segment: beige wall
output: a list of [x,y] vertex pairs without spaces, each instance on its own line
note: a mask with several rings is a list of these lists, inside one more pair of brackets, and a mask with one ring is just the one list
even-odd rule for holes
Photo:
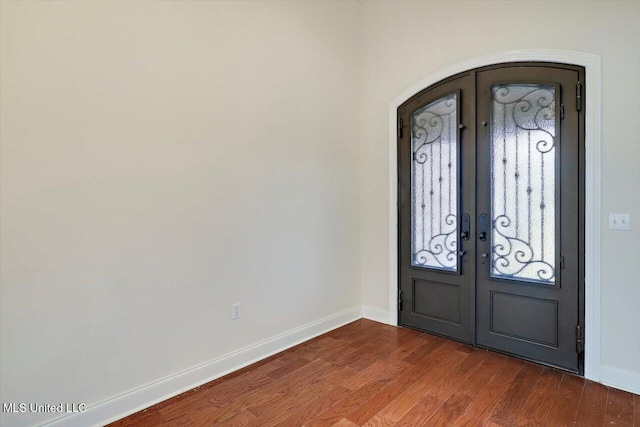
[[[519,49],[538,48],[574,50],[601,55],[603,63],[602,244],[602,364],[640,374],[640,215],[640,142],[638,122],[640,109],[640,2],[574,2],[476,1],[462,2],[444,1],[422,2],[368,1],[363,3],[362,30],[362,148],[361,229],[363,304],[382,309],[388,308],[388,152],[387,127],[389,102],[405,89],[424,77],[463,60],[490,53]],[[625,232],[607,230],[607,219],[610,212],[631,213],[633,230]]]
[[[274,3],[258,2],[2,2],[1,38],[1,228],[1,393],[3,402],[98,402],[312,321],[360,304],[358,179],[359,133],[353,122],[359,107],[359,4],[355,2]],[[20,425],[55,418],[58,414],[2,415],[1,425]],[[241,301],[242,319],[230,321],[230,305]]]

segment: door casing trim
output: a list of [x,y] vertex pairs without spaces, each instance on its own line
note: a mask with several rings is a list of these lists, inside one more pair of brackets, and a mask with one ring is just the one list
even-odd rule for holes
[[398,246],[397,183],[397,139],[396,132],[397,110],[407,99],[430,86],[456,74],[481,67],[503,63],[533,61],[562,63],[585,67],[585,229],[585,347],[584,374],[585,378],[600,382],[600,319],[601,257],[601,95],[602,88],[601,75],[601,56],[584,52],[550,49],[527,49],[495,53],[469,59],[447,67],[429,75],[408,87],[391,101],[388,112],[389,122],[388,152],[389,160],[389,314],[388,324],[398,325],[397,301],[398,283],[398,265],[397,250]]

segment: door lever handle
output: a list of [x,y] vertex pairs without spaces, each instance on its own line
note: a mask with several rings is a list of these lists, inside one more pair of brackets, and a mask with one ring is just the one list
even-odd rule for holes
[[466,251],[463,250],[459,250],[458,253],[459,256],[462,256],[466,254]]

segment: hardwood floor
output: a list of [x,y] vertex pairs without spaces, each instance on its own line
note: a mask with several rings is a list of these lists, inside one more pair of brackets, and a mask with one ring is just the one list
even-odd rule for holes
[[640,396],[613,389],[560,371],[404,328],[398,328],[362,319],[250,366],[113,423],[112,427],[135,426],[439,426],[640,426]]

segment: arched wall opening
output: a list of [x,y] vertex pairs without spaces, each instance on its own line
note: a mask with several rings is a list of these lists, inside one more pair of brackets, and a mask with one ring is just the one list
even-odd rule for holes
[[427,76],[409,87],[393,99],[389,106],[388,114],[389,182],[389,238],[388,242],[389,266],[389,324],[398,325],[398,265],[397,250],[398,246],[397,181],[397,145],[396,124],[398,107],[415,94],[447,78],[468,70],[480,67],[503,63],[533,61],[565,63],[585,67],[585,194],[585,366],[584,374],[587,379],[600,381],[600,327],[601,245],[600,241],[601,201],[601,166],[600,162],[601,140],[601,60],[599,56],[581,52],[561,50],[539,50],[535,49],[502,52],[469,59],[458,63]]

